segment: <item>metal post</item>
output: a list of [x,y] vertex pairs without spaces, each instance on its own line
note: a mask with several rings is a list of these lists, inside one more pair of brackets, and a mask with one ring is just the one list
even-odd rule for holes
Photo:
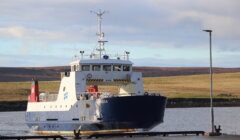
[[212,134],[216,133],[215,132],[214,125],[214,115],[213,100],[213,77],[212,62],[212,30],[202,30],[209,33],[210,50],[210,99],[211,115],[211,120],[212,130]]
[[81,55],[81,59],[83,59],[83,57],[84,51],[80,51]]
[[130,52],[126,51],[125,50],[126,58],[126,59],[125,58],[125,54],[124,56],[125,61],[126,60],[129,60],[129,56]]

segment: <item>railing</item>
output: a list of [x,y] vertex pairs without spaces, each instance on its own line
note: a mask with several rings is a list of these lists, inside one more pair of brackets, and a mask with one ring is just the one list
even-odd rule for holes
[[115,94],[107,92],[81,92],[83,93],[78,93],[77,95],[77,99],[80,100],[92,100],[102,98],[117,97],[128,96],[132,96],[136,94],[134,93],[121,93]]
[[[90,59],[99,59],[100,57],[100,55],[96,53],[90,53],[92,54],[79,55],[75,55],[73,59],[73,60],[77,60]],[[125,60],[129,60],[129,53],[124,52],[123,54],[105,54],[110,57],[108,58],[110,59],[116,59]]]
[[[107,92],[81,92],[76,94],[77,100],[93,100],[101,98],[117,97],[128,96],[133,96],[137,94],[133,93],[119,93],[115,94]],[[39,96],[40,102],[45,102],[56,101],[58,96],[58,94],[48,93],[41,93]],[[145,92],[144,95],[155,96],[161,96],[160,94],[156,94]]]

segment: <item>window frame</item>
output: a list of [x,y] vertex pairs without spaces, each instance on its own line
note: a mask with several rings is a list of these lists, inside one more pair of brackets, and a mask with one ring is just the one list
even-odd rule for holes
[[[81,71],[86,71],[90,71],[91,70],[90,65],[81,65]],[[88,67],[88,69],[86,70],[84,68],[84,67]]]
[[[95,71],[101,71],[101,65],[97,65],[93,64],[92,67],[92,69],[90,70]],[[100,68],[96,70],[93,68],[97,67]]]
[[[120,64],[113,64],[113,71],[122,71],[122,65]],[[119,66],[121,67],[117,67],[120,69],[116,69],[115,66]]]
[[[103,66],[103,71],[107,72],[112,71],[112,65],[111,64],[107,64],[105,65],[101,65]],[[111,70],[108,70],[104,69],[105,66],[110,66],[110,69]],[[109,67],[108,67],[108,68],[109,68]]]
[[[131,65],[126,65],[128,64],[122,66],[122,70],[126,72],[131,71]],[[128,69],[129,70],[125,70],[124,67],[127,67]]]

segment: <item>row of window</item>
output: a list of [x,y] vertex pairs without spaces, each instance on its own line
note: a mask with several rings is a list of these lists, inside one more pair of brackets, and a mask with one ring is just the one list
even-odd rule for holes
[[[64,108],[64,106],[60,105],[59,108]],[[58,108],[57,104],[56,106],[55,104],[55,108]],[[54,108],[54,106],[50,106],[50,108]],[[65,105],[65,109],[66,108],[69,106]],[[76,108],[78,108],[78,105],[75,105]],[[47,108],[45,105],[44,108]],[[72,104],[71,107],[73,106]]]
[[[58,121],[58,119],[56,118],[52,119],[46,119],[46,121]],[[86,120],[86,116],[81,116],[80,118],[83,122],[84,121]],[[79,121],[79,118],[74,118],[73,117],[72,121]],[[48,125],[49,128],[51,128],[51,125]],[[54,125],[52,125],[52,128],[54,128]],[[57,124],[55,127],[59,127]],[[44,124],[44,129],[46,127]]]
[[59,125],[49,125],[45,126],[44,124],[44,128],[59,128]]
[[[102,71],[100,70],[107,71],[130,71],[131,67],[130,65],[81,65],[81,71]],[[73,66],[72,67],[72,71],[76,71],[80,70],[80,66],[79,65],[75,65]]]
[[[53,119],[53,118],[49,119],[46,119],[46,121],[58,121],[58,119],[56,118]],[[74,118],[71,120],[75,121],[79,121],[79,118]],[[86,116],[83,116],[81,117],[83,121],[84,120],[86,119]]]
[[[61,126],[57,125],[51,124],[53,125],[45,125],[42,127],[47,128],[51,129],[49,128],[55,128],[55,129],[60,127]],[[75,121],[79,121],[79,119],[78,118],[74,118],[71,120]],[[80,117],[82,118],[82,122],[83,121],[87,118],[84,116]],[[57,118],[56,122],[58,120]],[[47,121],[49,120],[48,118]]]

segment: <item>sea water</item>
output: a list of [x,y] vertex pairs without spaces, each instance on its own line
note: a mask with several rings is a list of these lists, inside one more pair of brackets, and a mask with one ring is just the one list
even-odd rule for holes
[[[167,108],[165,111],[164,122],[151,130],[152,131],[189,131],[195,130],[199,131],[203,131],[210,132],[211,130],[211,121],[210,108]],[[0,135],[10,136],[17,135],[33,135],[30,130],[25,123],[25,112],[0,112]],[[214,107],[215,123],[217,125],[221,125],[222,131],[223,133],[236,135],[240,135],[240,107]]]

